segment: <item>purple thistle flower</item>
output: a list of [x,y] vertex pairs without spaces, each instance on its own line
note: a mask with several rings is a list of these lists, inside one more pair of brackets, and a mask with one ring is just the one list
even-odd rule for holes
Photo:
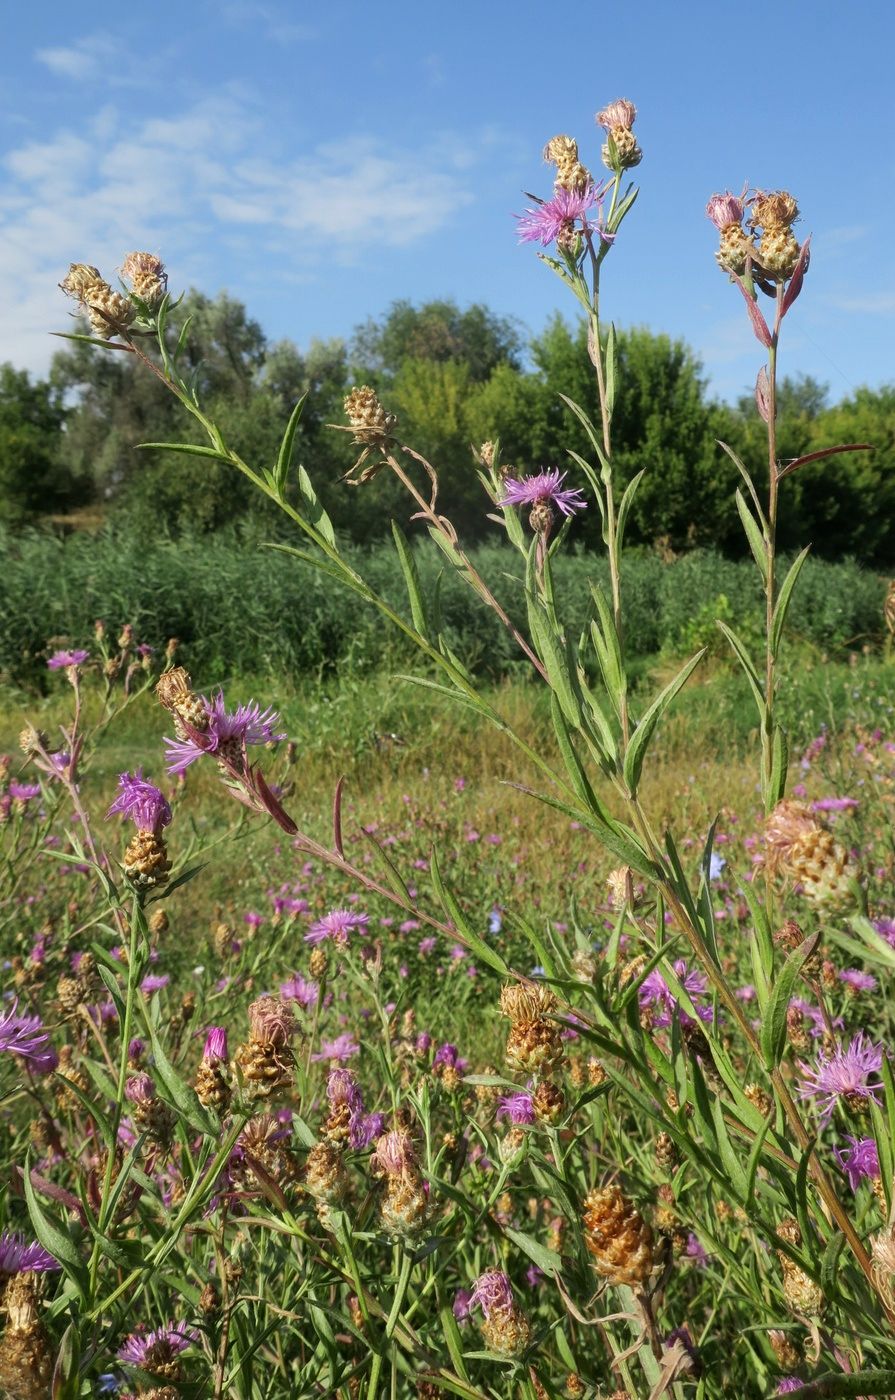
[[854,968],[840,970],[839,978],[848,988],[857,992],[864,991],[873,991],[878,987],[877,979],[870,974]]
[[165,988],[170,982],[170,975],[166,974],[149,974],[140,982],[140,990],[146,997]]
[[49,1037],[38,1015],[16,1015],[17,1002],[14,998],[6,1014],[0,1014],[0,1052],[7,1051],[20,1056],[27,1061],[30,1067],[41,1073],[52,1070],[58,1061],[49,1041]]
[[333,1108],[346,1103],[353,1112],[363,1109],[362,1095],[355,1074],[347,1069],[339,1068],[330,1071],[326,1087],[326,1096],[328,1101]]
[[106,814],[106,820],[117,814],[132,820],[139,830],[151,832],[156,835],[172,821],[172,812],[169,804],[159,789],[143,779],[141,766],[134,774],[124,773],[119,775],[119,793]]
[[31,784],[21,783],[14,780],[9,784],[8,791],[9,795],[15,799],[25,802],[40,796],[41,790],[39,784]]
[[280,985],[280,994],[283,999],[296,1001],[306,1009],[315,1004],[319,993],[319,987],[317,983],[306,979],[296,972],[292,978]]
[[198,1339],[200,1333],[182,1323],[167,1325],[149,1332],[138,1330],[128,1336],[116,1355],[118,1359],[151,1372],[172,1360]]
[[554,507],[568,518],[577,510],[585,509],[587,504],[583,497],[581,488],[560,489],[567,473],[560,473],[559,468],[551,468],[534,475],[517,479],[507,478],[504,483],[505,495],[496,503],[500,506],[546,504]]
[[344,1060],[359,1054],[360,1047],[349,1033],[344,1033],[332,1040],[321,1041],[319,1050],[310,1057],[315,1062]]
[[847,1134],[847,1142],[851,1145],[846,1149],[836,1149],[835,1154],[840,1166],[847,1176],[852,1190],[856,1192],[862,1180],[870,1178],[877,1178],[881,1175],[876,1141],[872,1138],[856,1138]]
[[826,1122],[832,1114],[838,1100],[871,1100],[877,1103],[881,1084],[870,1082],[871,1075],[878,1074],[881,1067],[883,1052],[882,1045],[873,1045],[863,1032],[859,1032],[845,1050],[840,1045],[829,1055],[819,1054],[813,1066],[798,1061],[803,1074],[803,1083],[798,1090],[799,1098],[816,1098],[821,1111],[821,1121]]
[[209,719],[205,732],[191,731],[187,738],[178,740],[165,738],[168,771],[172,774],[181,774],[205,753],[217,754],[223,750],[223,755],[231,756],[234,746],[243,753],[247,746],[264,744],[285,739],[285,733],[275,731],[280,722],[278,714],[270,707],[263,712],[254,700],[230,712],[226,710],[223,692],[219,691],[212,701],[201,697]]
[[496,1119],[505,1118],[512,1124],[517,1126],[534,1124],[535,1120],[532,1095],[521,1091],[501,1098],[495,1115]]
[[[678,1003],[658,969],[653,969],[641,985],[638,995],[640,1007],[651,1007],[653,1014],[653,1025],[661,1029],[670,1025],[674,1014],[678,1013],[683,1025],[693,1024],[692,1018],[679,1009]],[[707,1022],[713,1019],[712,1008],[700,1004],[699,999],[707,994],[708,978],[697,970],[690,970],[685,960],[679,959],[672,965],[681,985],[688,994],[700,1019]]]
[[437,938],[433,936],[427,936],[420,940],[418,947],[418,951],[420,955],[425,956],[434,951],[437,946]]
[[0,1275],[6,1276],[26,1272],[44,1272],[57,1270],[60,1266],[57,1260],[38,1243],[26,1243],[24,1236],[20,1233],[4,1232],[0,1235]]
[[452,1311],[457,1321],[463,1321],[467,1319],[470,1311],[470,1303],[472,1296],[471,1291],[461,1287],[457,1289],[452,1307]]
[[380,1111],[367,1114],[361,1113],[353,1114],[349,1123],[349,1143],[352,1149],[360,1151],[368,1147],[384,1133],[386,1121],[384,1115]]
[[58,670],[83,664],[89,657],[89,651],[82,649],[58,650],[47,660],[47,667],[51,670]]
[[506,1311],[513,1307],[513,1295],[510,1281],[505,1272],[493,1269],[483,1273],[476,1281],[469,1299],[469,1310],[481,1305],[486,1320],[496,1311]]
[[224,1062],[227,1058],[227,1030],[222,1027],[213,1026],[208,1029],[202,1056],[204,1061],[214,1063]]
[[708,1265],[709,1256],[703,1245],[694,1233],[690,1232],[688,1235],[685,1251],[686,1256],[699,1268],[704,1268]]
[[[587,219],[588,211],[600,205],[605,191],[605,185],[597,187],[590,184],[583,190],[557,189],[552,198],[524,211],[523,215],[515,215],[520,243],[538,242],[544,248],[555,242],[562,235],[572,235],[576,222],[580,221],[582,231],[589,231],[594,227]],[[606,241],[612,241],[612,237],[598,228],[601,237]]]
[[364,913],[359,914],[345,909],[336,909],[331,911],[313,925],[305,936],[305,941],[312,944],[318,944],[329,939],[341,946],[348,946],[351,931],[358,930],[365,933],[370,917]]
[[794,1393],[802,1389],[804,1384],[799,1378],[790,1376],[791,1377],[784,1377],[779,1381],[776,1394]]
[[853,810],[859,806],[858,800],[850,797],[828,797],[815,800],[811,805],[814,812],[839,812]]
[[463,1070],[467,1067],[468,1062],[459,1055],[458,1047],[450,1043],[444,1043],[437,1049],[433,1058],[433,1066],[443,1066]]

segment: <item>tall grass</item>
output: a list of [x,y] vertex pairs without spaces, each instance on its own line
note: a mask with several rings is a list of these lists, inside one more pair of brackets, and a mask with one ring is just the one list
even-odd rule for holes
[[[87,644],[97,617],[114,627],[131,621],[141,640],[160,647],[171,636],[179,637],[195,670],[211,678],[246,672],[296,677],[348,665],[364,670],[405,659],[405,646],[396,635],[386,635],[373,612],[355,607],[340,588],[303,563],[266,548],[250,534],[234,532],[176,539],[106,531],[96,535],[0,534],[0,676],[18,685],[37,685],[45,674],[46,645],[51,637]],[[624,586],[628,645],[634,658],[685,651],[719,638],[714,619],[732,612],[755,628],[761,624],[761,597],[750,565],[698,550],[667,564],[652,554],[637,554],[626,561]],[[793,635],[830,654],[881,640],[885,581],[855,562],[807,561],[788,620]],[[474,602],[452,570],[441,579],[441,604],[447,638],[473,668],[499,677],[517,665],[511,639],[488,608]],[[606,561],[581,551],[558,556],[554,570],[570,634],[578,635],[590,621],[592,583],[607,583]],[[472,559],[518,625],[525,617],[517,554],[503,546],[491,545],[472,551]],[[347,551],[378,590],[396,604],[403,598],[403,582],[393,550],[386,545],[368,552]],[[417,564],[427,593],[441,568],[430,551],[418,550]]]

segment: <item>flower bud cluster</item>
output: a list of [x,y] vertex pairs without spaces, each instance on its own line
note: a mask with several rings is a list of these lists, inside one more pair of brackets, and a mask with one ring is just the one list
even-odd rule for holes
[[381,1221],[386,1232],[397,1239],[410,1240],[419,1235],[425,1226],[429,1213],[429,1197],[420,1169],[414,1144],[409,1131],[401,1126],[379,1136],[371,1161],[373,1172],[385,1179],[385,1194],[381,1203]]
[[296,1027],[295,1017],[289,1006],[277,998],[266,995],[249,1006],[249,1037],[237,1049],[234,1062],[249,1094],[257,1098],[267,1098],[291,1085],[295,1061],[291,1046]]

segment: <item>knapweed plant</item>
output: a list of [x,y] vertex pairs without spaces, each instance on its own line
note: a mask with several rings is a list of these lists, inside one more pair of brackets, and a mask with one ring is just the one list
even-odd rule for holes
[[[171,919],[178,942],[192,939],[177,804],[139,772],[123,774],[107,806],[135,829],[118,860],[102,856],[71,765],[36,735],[25,747],[43,785],[62,773],[96,910],[63,949],[70,965],[53,1010],[39,999],[40,973],[58,946],[31,949],[0,1022],[13,1156],[0,1257],[6,1324],[0,1344],[0,1381],[14,1397],[73,1397],[117,1389],[145,1397],[494,1396],[874,1396],[895,1393],[895,1094],[877,978],[892,971],[891,842],[881,825],[865,848],[840,835],[854,800],[786,796],[791,764],[777,710],[786,614],[806,553],[782,569],[774,545],[789,476],[820,456],[780,462],[776,448],[778,354],[809,269],[809,240],[798,241],[796,200],[786,191],[714,194],[706,211],[721,235],[717,259],[763,350],[755,403],[767,427],[767,464],[743,464],[737,505],[767,600],[763,655],[720,622],[755,700],[763,828],[749,849],[658,827],[647,796],[658,731],[703,659],[700,651],[656,694],[632,685],[625,651],[625,526],[641,477],[619,490],[613,467],[613,413],[623,396],[613,329],[601,319],[601,277],[638,196],[629,174],[641,161],[632,103],[619,99],[598,113],[604,178],[597,181],[568,135],[546,143],[554,189],[531,199],[517,227],[585,315],[600,408],[596,423],[568,399],[591,449],[528,475],[503,462],[496,441],[477,450],[483,508],[517,552],[520,611],[511,620],[441,508],[438,469],[402,440],[399,422],[369,385],[353,389],[344,407],[358,455],[344,488],[375,491],[380,473],[399,478],[416,538],[392,524],[408,600],[401,611],[345,559],[307,468],[292,461],[300,402],[273,463],[250,465],[231,450],[179,368],[185,337],[158,258],[130,253],[117,291],[91,265],[73,264],[62,285],[91,323],[91,343],[138,357],[204,429],[208,444],[158,444],[194,457],[198,491],[207,459],[239,470],[294,523],[297,543],[276,548],[307,561],[417,646],[422,666],[408,681],[449,695],[516,745],[515,785],[575,823],[611,867],[607,907],[574,906],[560,927],[511,906],[490,915],[448,879],[438,848],[406,870],[375,835],[345,829],[341,781],[335,783],[330,831],[299,831],[263,752],[285,737],[273,711],[205,695],[170,661],[156,688],[171,724],[166,766],[181,788],[201,766],[286,848],[301,872],[324,872],[333,900],[325,910],[284,897],[276,931],[252,943],[236,977],[207,978],[177,1014],[163,1013],[152,959]],[[493,608],[548,700],[560,761],[522,737],[478,683],[441,628],[438,593],[423,593],[415,559],[426,538],[469,588],[470,606]],[[494,1013],[439,1044],[421,1027],[421,960],[438,949],[473,960]],[[611,586],[593,588],[590,627],[570,635],[552,567],[583,509],[599,513]],[[375,935],[370,910],[406,930],[420,956]],[[882,795],[891,780],[878,737],[867,744]],[[218,943],[222,971],[235,946],[226,928]]]

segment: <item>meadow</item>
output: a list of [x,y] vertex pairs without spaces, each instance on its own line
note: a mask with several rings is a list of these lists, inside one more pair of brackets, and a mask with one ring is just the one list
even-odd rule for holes
[[[6,704],[0,722],[0,931],[4,960],[0,1080],[5,1149],[0,1191],[0,1387],[15,1400],[337,1397],[564,1397],[881,1396],[895,1393],[895,1092],[888,979],[895,964],[895,734],[884,578],[777,549],[789,478],[855,442],[786,459],[776,443],[778,357],[809,271],[809,244],[793,234],[798,205],[787,191],[712,196],[720,265],[761,349],[754,404],[767,435],[767,465],[735,461],[748,566],[705,552],[664,559],[623,547],[639,477],[613,476],[613,412],[622,388],[614,329],[600,320],[600,276],[636,199],[634,104],[618,100],[598,114],[607,179],[596,183],[567,135],[547,143],[555,187],[518,224],[585,313],[598,414],[563,400],[589,445],[563,468],[517,473],[492,440],[476,449],[482,505],[503,543],[469,550],[440,506],[438,474],[370,384],[351,389],[340,425],[357,454],[345,489],[402,491],[389,553],[347,546],[293,448],[303,403],[296,404],[273,461],[245,461],[207,409],[182,358],[187,335],[157,256],[128,254],[119,292],[88,264],[73,264],[61,285],[91,326],[78,345],[135,356],[205,437],[173,444],[193,465],[237,472],[283,521],[267,549],[246,531],[210,540],[22,535],[2,542],[9,591],[0,622]],[[600,555],[575,548],[573,522],[585,510],[600,520]]]

